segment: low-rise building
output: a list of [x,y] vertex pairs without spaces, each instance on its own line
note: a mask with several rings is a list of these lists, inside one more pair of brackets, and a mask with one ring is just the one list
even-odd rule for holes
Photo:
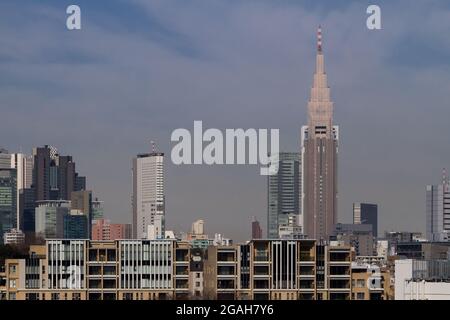
[[427,260],[403,259],[395,261],[395,300],[450,300],[450,260]]
[[209,247],[205,264],[205,294],[208,299],[290,300],[305,299],[351,299],[351,247],[338,247],[316,246],[315,240],[253,240],[247,244],[242,245]]
[[[244,244],[234,245],[210,245],[207,250],[193,247],[190,241],[178,241],[170,239],[150,240],[143,239],[135,240],[95,241],[80,239],[48,239],[44,245],[32,246],[27,257],[18,259],[7,259],[0,287],[3,297],[12,300],[125,300],[171,299],[302,300],[348,300],[362,297],[353,291],[352,280],[362,279],[366,282],[371,273],[366,270],[363,276],[353,278],[352,266],[353,248],[343,245],[325,245],[309,239],[275,240],[256,239]],[[386,297],[385,288],[374,286],[364,299]]]
[[385,267],[381,267],[377,264],[374,264],[357,261],[358,262],[352,262],[352,300],[394,300],[393,287],[391,281],[390,272]]

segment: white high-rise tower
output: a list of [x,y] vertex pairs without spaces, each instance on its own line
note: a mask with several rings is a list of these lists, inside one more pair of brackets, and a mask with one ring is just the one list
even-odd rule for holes
[[[148,226],[154,226],[156,221],[164,221],[165,209],[164,180],[164,153],[156,152],[154,149],[151,153],[138,155],[133,160],[133,194],[132,198],[133,220],[133,238],[147,238],[148,234]],[[164,235],[164,230],[159,231]]]

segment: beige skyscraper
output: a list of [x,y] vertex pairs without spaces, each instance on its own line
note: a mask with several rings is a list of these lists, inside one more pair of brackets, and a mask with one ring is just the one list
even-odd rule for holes
[[308,125],[302,128],[302,200],[304,233],[310,238],[328,240],[337,221],[337,161],[339,130],[337,126],[333,126],[333,103],[330,99],[330,89],[327,83],[327,77],[324,67],[324,57],[322,49],[322,31],[319,26],[317,37],[316,69],[308,105]]

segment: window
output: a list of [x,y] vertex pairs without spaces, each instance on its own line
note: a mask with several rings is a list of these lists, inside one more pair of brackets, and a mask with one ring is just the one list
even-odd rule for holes
[[198,272],[197,271],[196,276],[197,279],[200,278],[200,273]]
[[10,279],[9,282],[9,287],[12,288],[16,288],[16,279]]
[[10,265],[9,268],[9,273],[16,273],[16,265]]
[[357,279],[357,285],[356,287],[360,288],[364,288],[365,286],[365,280],[363,279]]
[[51,296],[51,300],[59,300],[59,293],[52,293]]
[[16,293],[9,293],[9,300],[16,300]]
[[133,300],[133,298],[132,293],[124,293],[123,296],[123,300]]
[[358,292],[357,295],[357,300],[364,300],[365,296],[366,295],[362,292]]
[[80,293],[73,293],[72,296],[72,300],[81,300],[81,296]]

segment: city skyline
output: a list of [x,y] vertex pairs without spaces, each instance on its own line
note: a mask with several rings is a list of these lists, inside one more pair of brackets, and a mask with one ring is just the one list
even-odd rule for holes
[[[129,5],[131,18],[118,12],[126,5],[119,1],[113,3],[110,9],[79,1],[87,18],[79,34],[68,34],[63,27],[64,15],[55,1],[45,1],[37,12],[31,7],[16,10],[2,21],[0,31],[8,45],[0,49],[3,86],[0,91],[6,123],[0,128],[1,146],[12,152],[31,154],[32,146],[56,145],[63,154],[71,154],[76,158],[77,169],[89,178],[88,185],[105,204],[106,216],[118,222],[131,222],[129,199],[131,194],[130,161],[134,155],[149,149],[147,141],[151,138],[157,140],[161,152],[170,152],[170,132],[176,128],[189,126],[195,118],[201,118],[213,127],[269,127],[281,129],[281,152],[299,152],[299,130],[306,121],[306,104],[314,62],[315,29],[321,23],[326,34],[327,62],[342,142],[339,157],[339,222],[352,222],[352,202],[369,202],[379,204],[379,230],[425,231],[425,185],[438,183],[441,169],[449,166],[450,152],[447,147],[449,110],[445,105],[449,80],[447,72],[450,43],[444,35],[450,26],[448,20],[436,18],[450,14],[450,8],[444,1],[420,2],[407,13],[401,12],[403,0],[393,4],[381,1],[383,9],[383,30],[373,33],[364,28],[364,4],[334,4],[326,8],[306,2],[305,7],[287,3],[273,7],[266,2],[242,4],[200,4],[202,10],[189,3],[181,9],[173,7],[173,2],[148,5],[138,0]],[[191,222],[203,216],[211,233],[219,232],[237,240],[247,239],[252,215],[266,222],[266,185],[253,166],[174,166],[169,161],[166,169],[167,223],[170,229],[188,230]],[[214,20],[207,15],[218,11],[225,12],[225,18]],[[415,25],[405,15],[422,18],[421,27]],[[9,12],[15,4],[1,4],[1,12]],[[199,22],[211,25],[211,31],[199,29]],[[37,22],[26,19],[37,15],[47,18]],[[272,28],[264,27],[264,21],[270,21]],[[20,132],[12,128],[22,124]]]

